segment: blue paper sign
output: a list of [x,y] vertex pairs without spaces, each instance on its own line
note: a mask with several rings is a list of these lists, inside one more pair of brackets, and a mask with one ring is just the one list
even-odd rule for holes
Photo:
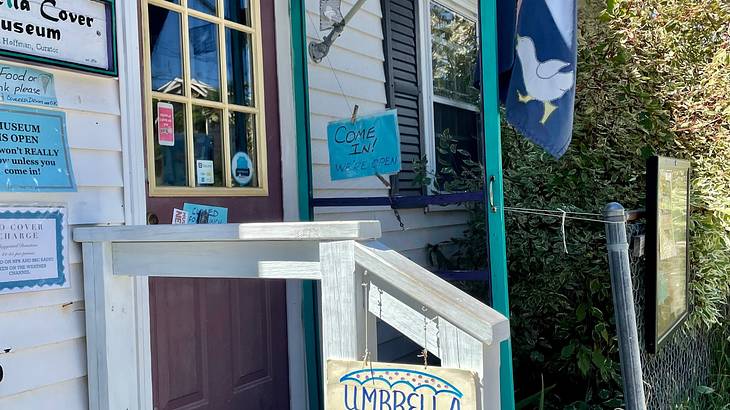
[[184,203],[183,209],[188,215],[188,219],[187,224],[226,224],[228,219],[228,209],[226,208],[213,206]]
[[76,187],[74,179],[67,141],[66,118],[64,113],[55,111],[31,109],[18,107],[4,106],[0,108],[0,171],[2,175],[0,191],[9,192],[32,192],[75,191]]
[[354,122],[349,119],[330,122],[327,127],[331,180],[337,180],[398,173],[401,169],[400,138],[396,110],[390,110],[383,113],[368,116],[360,117]]
[[58,105],[53,74],[30,68],[6,65],[2,64],[0,67],[0,101],[10,103],[37,105],[48,107],[54,107]]

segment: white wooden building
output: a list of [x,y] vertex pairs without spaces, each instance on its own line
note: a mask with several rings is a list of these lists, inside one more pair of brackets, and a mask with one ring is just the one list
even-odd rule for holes
[[[376,177],[337,183],[329,181],[325,123],[351,114],[348,104],[359,104],[362,114],[384,110],[389,103],[381,5],[375,0],[368,0],[330,52],[329,62],[307,63],[309,88],[302,87],[304,40],[317,40],[318,5],[315,1],[277,0],[59,0],[46,10],[63,16],[107,6],[107,17],[94,20],[110,30],[106,51],[94,42],[74,44],[65,31],[71,19],[39,20],[41,2],[30,1],[27,9],[0,10],[0,22],[15,18],[61,30],[64,48],[42,62],[32,53],[6,55],[2,36],[25,36],[34,31],[0,33],[0,65],[41,70],[53,76],[58,105],[49,109],[35,105],[0,103],[0,108],[12,106],[65,113],[67,140],[76,189],[70,192],[0,192],[0,206],[65,206],[69,234],[65,288],[0,292],[0,410],[11,410],[306,408],[316,407],[319,381],[312,371],[324,363],[308,350],[317,339],[307,318],[307,281],[322,281],[320,308],[323,358],[361,359],[364,339],[377,340],[375,332],[361,333],[378,317],[418,344],[423,344],[446,365],[473,370],[480,376],[480,409],[500,408],[500,344],[509,338],[508,319],[426,271],[425,246],[461,234],[466,216],[460,208],[419,208],[399,211],[406,229],[402,231],[390,207],[316,207],[313,225],[288,224],[303,219],[302,182],[310,166],[314,198],[387,197],[390,193]],[[190,203],[227,209],[227,225],[146,227],[171,223],[174,211]],[[64,57],[103,53],[116,60],[117,71],[105,73],[63,63]],[[361,282],[367,282],[371,300],[379,288],[392,309],[385,314],[364,308]],[[424,134],[419,150],[433,153],[433,109],[421,111]],[[302,162],[301,138],[311,134],[311,164]],[[440,324],[428,329],[431,341],[421,341],[422,328],[413,328],[413,320]],[[475,18],[476,5],[450,5]],[[434,98],[431,90],[420,104],[431,106]],[[302,107],[308,96],[309,116]]]

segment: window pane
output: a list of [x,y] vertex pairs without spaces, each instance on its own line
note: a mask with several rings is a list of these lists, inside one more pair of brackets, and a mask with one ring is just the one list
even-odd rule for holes
[[223,149],[222,143],[221,120],[222,112],[219,110],[205,107],[193,106],[193,131],[196,179],[196,186],[225,186],[225,182],[223,179],[222,153]]
[[155,177],[157,186],[187,186],[187,166],[185,128],[185,110],[183,104],[165,101],[153,100],[153,120]]
[[473,87],[473,80],[477,56],[476,23],[461,16],[436,3],[431,3],[431,12],[432,59],[434,83],[434,93],[440,96],[476,105],[479,103],[479,90]]
[[189,22],[191,78],[192,97],[208,100],[220,101],[220,77],[219,62],[218,39],[218,29],[217,25],[197,18],[190,17]]
[[225,19],[241,24],[249,26],[251,25],[251,17],[250,0],[224,0],[225,16],[224,14]]
[[251,35],[232,29],[226,29],[227,65],[228,93],[229,103],[249,106],[253,105],[254,92],[253,85],[253,58],[251,44]]
[[213,15],[217,15],[217,8],[216,6],[217,0],[188,0],[188,7],[192,9]]
[[154,6],[149,6],[149,30],[152,89],[156,91],[179,95],[183,94],[183,77],[181,43],[181,22],[179,13]]
[[232,165],[231,169],[232,175],[233,187],[239,187],[243,186],[252,187],[259,187],[257,173],[257,156],[255,120],[251,114],[230,111],[229,119],[231,144]]
[[[469,168],[469,160],[479,164],[481,156],[480,152],[478,114],[473,111],[462,109],[447,105],[434,103],[434,125],[436,136],[436,166],[437,172],[440,177],[437,182],[439,189],[453,190],[448,183],[454,179],[451,170],[456,174],[462,174],[464,170]],[[456,190],[462,190],[459,186]]]

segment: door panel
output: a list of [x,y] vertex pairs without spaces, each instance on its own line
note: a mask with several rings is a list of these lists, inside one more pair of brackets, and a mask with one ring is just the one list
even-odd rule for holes
[[[151,343],[154,408],[158,410],[248,410],[281,410],[289,407],[288,362],[285,283],[280,281],[212,279],[150,278]],[[230,223],[273,221],[282,221],[281,165],[273,1],[260,0],[262,30],[267,154],[269,196],[263,197],[147,197],[148,212],[153,223],[171,223],[173,208],[181,208],[185,202],[227,207]]]

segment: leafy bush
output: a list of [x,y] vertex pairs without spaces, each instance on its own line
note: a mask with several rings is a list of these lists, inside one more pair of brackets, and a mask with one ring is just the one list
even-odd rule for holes
[[[506,203],[512,207],[598,211],[609,201],[619,201],[627,208],[643,208],[645,196],[645,161],[648,156],[656,154],[690,159],[693,166],[691,215],[692,269],[691,300],[694,306],[690,325],[712,326],[723,320],[724,307],[730,293],[730,131],[730,3],[723,0],[632,0],[587,1],[581,11],[575,124],[571,149],[557,162],[513,132],[509,127],[503,127],[504,166]],[[540,374],[546,374],[546,383],[559,383],[551,399],[554,405],[571,403],[574,408],[613,408],[620,403],[620,374],[602,225],[582,222],[567,223],[568,254],[563,254],[558,220],[510,213],[506,216],[513,332],[518,386],[538,386]]]
[[[723,313],[730,294],[730,2],[722,0],[584,0],[579,15],[579,60],[573,141],[567,154],[557,162],[506,126],[502,126],[504,160],[505,203],[512,207],[577,210],[599,213],[606,203],[618,200],[628,209],[643,208],[645,197],[645,160],[655,154],[690,159],[693,166],[691,208],[691,302],[694,307],[689,325],[712,327],[726,319]],[[507,212],[506,223],[514,357],[518,397],[527,397],[538,391],[543,375],[546,385],[556,384],[546,398],[546,408],[614,408],[622,405],[620,371],[603,224],[570,220],[566,225],[568,254],[564,254],[559,219]],[[477,216],[462,242],[462,246],[484,237]],[[482,264],[486,257],[466,248],[472,260]]]

